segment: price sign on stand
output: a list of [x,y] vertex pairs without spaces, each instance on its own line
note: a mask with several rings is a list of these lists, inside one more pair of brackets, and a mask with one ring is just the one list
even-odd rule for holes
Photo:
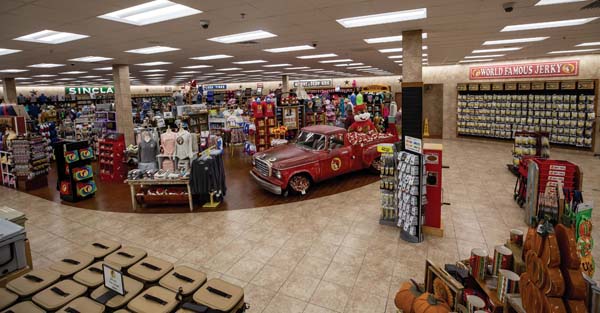
[[422,154],[423,150],[422,144],[422,140],[420,139],[408,136],[405,136],[405,148],[406,150]]
[[377,147],[377,152],[382,153],[393,153],[394,151],[394,149],[393,144],[378,144]]

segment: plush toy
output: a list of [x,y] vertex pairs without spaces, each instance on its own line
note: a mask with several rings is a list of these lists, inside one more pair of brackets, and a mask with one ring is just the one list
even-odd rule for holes
[[355,123],[351,124],[348,130],[350,132],[368,133],[372,131],[378,132],[370,118],[370,114],[366,110],[366,106],[362,105],[356,105],[354,108],[354,117]]

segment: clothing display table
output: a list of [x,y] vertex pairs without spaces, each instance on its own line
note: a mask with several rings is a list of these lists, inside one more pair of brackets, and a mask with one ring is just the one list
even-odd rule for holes
[[132,207],[135,212],[137,208],[136,195],[135,186],[146,186],[169,185],[185,185],[187,189],[188,194],[189,206],[191,213],[193,210],[193,205],[192,196],[189,179],[149,179],[129,180],[129,179],[124,182],[130,185],[131,198],[132,202]]

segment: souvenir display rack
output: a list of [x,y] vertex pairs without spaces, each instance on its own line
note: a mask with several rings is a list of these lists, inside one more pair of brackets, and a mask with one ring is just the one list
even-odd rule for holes
[[381,210],[382,208],[379,224],[386,225],[396,226],[398,222],[398,215],[397,194],[396,189],[398,185],[397,178],[397,155],[394,151],[393,145],[389,146],[391,151],[381,152],[381,162],[380,175],[381,179],[380,183],[381,199]]
[[397,191],[398,221],[397,225],[401,228],[401,238],[409,242],[419,243],[424,240],[423,232],[424,216],[424,208],[426,204],[425,167],[423,154],[407,151],[402,151],[398,153],[397,178]]
[[458,85],[457,131],[459,135],[508,139],[513,139],[516,131],[546,132],[550,134],[550,143],[572,146],[588,150],[593,146],[594,139],[594,122],[596,118],[598,80],[579,80],[577,81],[554,81],[471,83]]
[[277,123],[280,125],[286,126],[288,130],[285,136],[286,139],[290,139],[295,138],[301,128],[304,127],[304,120],[305,114],[303,105],[299,105],[284,105],[276,107],[276,115]]
[[5,151],[0,151],[0,172],[2,176],[2,184],[5,186],[16,189],[16,176],[12,172],[13,164],[12,157],[12,153]]
[[256,127],[255,136],[255,144],[257,152],[263,151],[270,148],[272,139],[276,138],[276,134],[272,131],[277,125],[275,117],[263,117],[261,118],[255,118],[254,123]]
[[110,182],[122,182],[125,178],[125,174],[127,170],[124,160],[125,142],[124,135],[121,133],[109,133],[99,140],[99,164],[100,180]]
[[50,166],[48,155],[48,144],[45,138],[38,135],[28,135],[26,136],[20,136],[11,141],[11,147],[13,171],[17,179],[17,187],[23,190],[27,190],[39,188],[47,185],[47,176]]
[[90,198],[95,194],[97,188],[94,180],[91,162],[94,157],[93,149],[87,141],[63,141],[55,144],[54,149],[57,171],[57,189],[60,193],[60,198],[65,201],[75,202]]
[[102,112],[95,112],[95,118],[94,127],[98,135],[103,135],[107,133],[116,131],[116,112],[108,111]]
[[187,121],[188,125],[188,130],[192,133],[200,133],[203,131],[209,131],[209,117],[208,112],[200,112],[198,113],[190,113],[183,116],[182,120]]

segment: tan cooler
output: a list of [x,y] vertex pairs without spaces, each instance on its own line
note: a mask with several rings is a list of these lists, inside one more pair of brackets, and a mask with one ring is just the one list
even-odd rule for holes
[[183,297],[186,297],[192,294],[206,282],[207,278],[206,274],[202,272],[193,269],[187,266],[176,266],[172,271],[162,278],[159,282],[160,286],[176,292],[178,292],[181,287]]
[[138,313],[167,313],[173,311],[178,304],[176,297],[176,293],[159,286],[154,286],[141,293],[129,303],[127,308],[132,311]]
[[121,244],[115,241],[104,239],[94,240],[94,241],[83,248],[82,251],[93,256],[94,258],[99,259],[106,257],[109,254],[115,251],[121,247]]
[[152,283],[156,282],[174,268],[172,262],[165,261],[155,257],[149,256],[132,266],[128,270],[128,274],[146,283]]
[[95,288],[101,285],[104,281],[102,264],[104,262],[97,262],[78,272],[73,276],[73,280],[90,288]]
[[60,278],[60,274],[56,272],[50,270],[42,269],[33,270],[24,275],[17,278],[9,282],[6,286],[12,292],[23,298],[28,297],[49,286],[54,283]]
[[16,313],[43,313],[47,312],[43,310],[30,301],[24,301],[26,302],[21,302],[14,305],[6,310],[2,311],[2,313],[9,313],[7,312]]
[[[123,276],[123,281],[125,292],[125,296],[117,295],[115,296],[106,303],[105,304],[106,307],[112,310],[120,309],[126,305],[133,298],[142,291],[144,285],[140,282],[127,276]],[[109,291],[103,284],[91,293],[90,297],[93,299],[97,299]]]
[[81,297],[72,301],[57,312],[58,313],[103,313],[105,309],[105,306],[95,301],[85,297]]
[[224,312],[236,312],[244,306],[244,293],[243,288],[239,287],[217,278],[215,278],[210,280],[199,289],[193,296],[193,300],[197,303],[212,309]]
[[66,257],[50,266],[50,269],[61,274],[62,277],[68,277],[80,271],[91,264],[94,260],[93,256],[83,252],[78,252],[73,254]]
[[122,310],[115,311],[114,313],[132,313],[131,311],[124,309],[120,309]]
[[6,308],[16,302],[19,296],[15,294],[5,288],[0,288],[0,310],[2,310]]
[[115,265],[119,268],[124,269],[128,268],[133,265],[139,261],[147,255],[146,251],[138,248],[130,247],[124,247],[108,255],[103,261],[108,264]]
[[25,223],[27,219],[24,213],[8,207],[6,206],[0,206],[0,219],[4,219],[12,222],[22,227],[25,227]]
[[32,298],[33,302],[45,310],[50,311],[54,311],[60,308],[76,298],[80,297],[87,291],[86,287],[71,280],[63,280],[45,289],[37,294]]

